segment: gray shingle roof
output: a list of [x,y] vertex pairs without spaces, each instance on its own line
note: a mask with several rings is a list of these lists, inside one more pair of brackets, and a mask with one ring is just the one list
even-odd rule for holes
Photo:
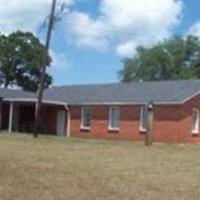
[[189,80],[185,81],[180,81],[154,82],[132,83],[105,84],[101,85],[86,85],[70,86],[56,87],[45,91],[45,98],[54,100],[59,101],[68,102],[68,104],[80,104],[84,103],[88,104],[97,103],[134,103],[138,104],[145,103],[152,100],[158,103],[180,103],[199,92],[200,94],[200,80]]
[[26,99],[31,99],[36,97],[36,94],[31,92],[28,92],[20,90],[6,89],[4,89],[0,88],[0,97],[2,97],[6,99],[19,99],[17,98]]
[[[81,85],[67,86],[55,87],[45,90],[44,95],[44,100],[48,101],[59,102],[67,103],[68,105],[89,104],[143,104],[153,100],[157,104],[180,104],[199,93],[200,95],[200,80],[183,80],[181,81],[169,81],[151,82],[129,83],[100,84],[96,85]],[[6,97],[19,98],[35,98],[35,94],[19,91],[5,92],[5,90],[0,89],[0,96]]]

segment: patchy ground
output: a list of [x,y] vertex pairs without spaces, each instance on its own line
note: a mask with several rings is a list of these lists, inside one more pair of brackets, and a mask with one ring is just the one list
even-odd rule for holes
[[41,136],[37,139],[33,139],[32,135],[20,134],[5,134],[0,133],[0,199],[5,200],[94,200],[175,200],[200,200],[200,145],[165,145],[157,144],[152,147],[148,148],[141,144],[130,142],[119,142],[83,139],[71,139],[46,136]]

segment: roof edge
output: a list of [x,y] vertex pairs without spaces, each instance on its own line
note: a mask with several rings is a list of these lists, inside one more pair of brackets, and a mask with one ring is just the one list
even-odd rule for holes
[[199,95],[200,95],[200,91],[197,92],[189,97],[187,97],[187,98],[183,100],[181,104],[183,104],[195,97]]
[[[109,105],[107,106],[114,105],[120,105],[118,106],[123,105],[145,105],[149,103],[147,102],[97,102],[93,103],[89,102],[82,102],[84,103],[79,103],[67,104],[70,106],[79,106],[84,105],[82,106],[97,105]],[[175,101],[173,102],[156,102],[153,104],[158,105],[180,105],[183,103]]]
[[[70,106],[91,105],[145,105],[149,102],[90,102],[74,103],[70,104],[66,102],[61,101],[57,101],[43,100],[42,102],[46,104],[59,105]],[[16,102],[27,102],[36,103],[36,99],[32,98],[4,98],[3,101]],[[174,101],[172,102],[155,102],[155,105],[180,105],[183,103],[181,102]]]
[[[36,103],[37,100],[33,98],[3,98],[3,101],[16,102],[27,102]],[[60,105],[67,106],[67,103],[66,102],[58,101],[44,100],[41,102],[47,104]]]

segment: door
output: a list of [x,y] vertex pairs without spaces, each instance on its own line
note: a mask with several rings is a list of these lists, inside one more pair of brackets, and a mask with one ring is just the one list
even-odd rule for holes
[[65,111],[58,111],[57,114],[57,121],[56,134],[59,136],[63,136],[65,133]]

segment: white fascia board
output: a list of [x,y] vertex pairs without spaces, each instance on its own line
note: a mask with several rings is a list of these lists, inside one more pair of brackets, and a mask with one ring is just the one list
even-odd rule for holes
[[[28,102],[32,103],[36,103],[37,101],[36,99],[30,98],[4,98],[3,101],[16,102],[25,102],[29,103]],[[55,101],[43,100],[42,103],[47,104],[58,105],[62,105],[67,106],[67,103],[65,102]]]
[[198,91],[198,92],[185,99],[182,103],[183,104],[195,97],[199,95],[200,95],[200,91]]
[[[69,106],[85,106],[100,105],[105,105],[112,106],[110,105],[114,106],[113,105],[119,106],[128,105],[145,105],[149,102],[90,102],[92,103],[86,102],[82,102],[84,103],[79,103],[69,104]],[[173,102],[155,102],[155,105],[180,105],[183,103],[175,101]]]
[[[106,105],[111,106],[116,105],[120,106],[127,105],[145,105],[148,103],[146,102],[88,102],[78,103],[68,104],[65,102],[57,101],[43,100],[42,103],[55,105],[74,106],[84,106],[101,105]],[[36,99],[28,98],[4,98],[3,101],[16,102],[25,102],[36,103]],[[173,102],[155,102],[155,105],[179,105],[183,104],[183,102],[179,102],[175,101]]]

